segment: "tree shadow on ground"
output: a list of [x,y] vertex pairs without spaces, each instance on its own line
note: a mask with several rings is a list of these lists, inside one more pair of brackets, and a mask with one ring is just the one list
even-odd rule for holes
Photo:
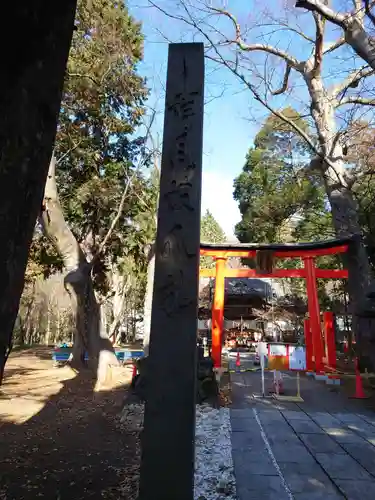
[[51,345],[47,346],[33,345],[18,345],[13,347],[11,352],[19,357],[24,357],[28,356],[32,352],[34,356],[38,356],[40,359],[51,360],[51,354],[55,346]]
[[138,434],[120,427],[119,416],[128,385],[121,385],[113,390],[94,392],[95,380],[90,371],[82,371],[73,378],[61,381],[62,386],[59,392],[49,397],[40,411],[25,422],[20,424],[11,423],[0,419],[1,444],[0,449],[1,476],[0,483],[0,498],[11,500],[44,498],[64,500],[101,498],[107,499],[132,498],[137,484],[138,450]]

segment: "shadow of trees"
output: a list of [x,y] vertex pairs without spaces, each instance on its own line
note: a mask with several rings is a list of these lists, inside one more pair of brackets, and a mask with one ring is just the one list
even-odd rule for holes
[[[24,423],[19,425],[0,420],[0,461],[1,465],[0,488],[0,498],[11,500],[43,498],[65,500],[93,498],[133,498],[129,493],[129,481],[131,490],[137,481],[128,475],[127,471],[137,469],[137,435],[122,428],[119,423],[119,416],[127,388],[127,384],[110,391],[94,392],[95,380],[89,370],[80,372],[72,379],[64,380],[61,390],[47,400],[41,411]],[[6,376],[13,375],[9,369]]]

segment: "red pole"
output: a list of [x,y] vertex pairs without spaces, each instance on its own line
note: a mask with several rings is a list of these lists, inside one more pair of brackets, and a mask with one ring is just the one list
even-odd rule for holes
[[214,361],[214,367],[219,368],[221,367],[221,361],[222,341],[224,317],[224,306],[225,284],[225,275],[226,259],[220,256],[216,261],[215,288],[214,298],[212,312],[212,357]]
[[319,304],[317,290],[315,268],[315,263],[312,257],[303,258],[304,262],[304,266],[306,273],[306,282],[308,305],[308,309],[312,335],[314,356],[315,360],[315,370],[318,374],[323,372],[323,349],[321,332]]
[[310,324],[310,320],[305,318],[304,323],[304,334],[305,338],[306,354],[306,368],[308,372],[312,372],[314,369],[313,360],[312,362],[313,354],[313,347],[311,331]]
[[325,335],[326,347],[326,351],[327,363],[330,368],[336,369],[336,344],[335,339],[334,320],[332,312],[323,312],[323,319]]

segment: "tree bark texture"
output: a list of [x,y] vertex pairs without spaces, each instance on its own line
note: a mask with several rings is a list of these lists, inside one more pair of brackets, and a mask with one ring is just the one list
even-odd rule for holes
[[144,319],[143,323],[144,335],[143,341],[144,355],[148,357],[149,351],[151,323],[152,304],[153,296],[154,281],[155,267],[155,243],[153,243],[150,249],[148,257],[147,280],[147,284],[145,296],[144,301]]
[[353,316],[353,330],[356,337],[358,349],[357,355],[367,359],[366,366],[370,361],[375,369],[375,320],[372,305],[366,297],[371,283],[371,272],[369,260],[362,238],[362,232],[358,216],[358,208],[352,192],[346,180],[342,146],[337,137],[337,127],[335,117],[335,101],[324,88],[321,75],[314,70],[312,61],[307,61],[305,68],[304,75],[311,99],[311,112],[317,128],[321,150],[328,161],[318,161],[322,177],[330,204],[335,232],[338,238],[350,236],[355,237],[355,241],[347,255],[343,259],[349,273],[348,282],[348,290],[350,298],[350,311]]
[[324,0],[296,0],[296,6],[322,15],[325,19],[342,28],[344,33],[344,37],[347,44],[350,45],[355,52],[375,70],[375,41],[369,30],[367,30],[364,20],[364,6],[360,9],[344,14],[337,12],[330,7],[331,2]]
[[0,232],[2,239],[0,250],[0,384],[2,379],[23,286],[28,254],[36,219],[39,213],[55,136],[66,65],[73,31],[76,0],[66,0],[58,3],[47,0],[21,0],[7,4],[3,8],[0,24],[0,40],[2,67],[0,84]]
[[125,275],[121,274],[119,270],[115,268],[112,273],[112,278],[111,282],[114,289],[114,295],[112,301],[112,321],[110,322],[109,333],[109,337],[115,344],[118,339],[118,334],[121,326],[124,320],[125,312],[125,300],[127,291],[129,286],[127,282],[128,281]]
[[86,350],[90,360],[97,370],[98,382],[103,383],[107,377],[110,365],[116,365],[117,361],[112,345],[107,334],[102,327],[100,315],[100,308],[95,296],[91,275],[91,267],[75,237],[66,223],[61,206],[58,199],[57,188],[55,178],[55,159],[52,158],[46,183],[44,201],[44,209],[42,213],[42,222],[45,233],[51,240],[62,257],[65,269],[64,285],[70,295],[75,316],[75,331],[73,353],[73,364],[78,367],[84,365],[84,355]]

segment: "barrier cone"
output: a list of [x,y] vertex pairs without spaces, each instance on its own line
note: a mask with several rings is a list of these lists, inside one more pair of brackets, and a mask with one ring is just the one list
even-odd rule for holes
[[361,376],[359,369],[358,357],[357,359],[356,357],[356,386],[355,395],[350,397],[352,398],[350,399],[369,399],[369,398],[365,393],[363,389],[362,381]]
[[240,355],[239,351],[237,351],[236,361],[235,363],[236,369],[237,367],[239,371],[240,365],[241,367]]

